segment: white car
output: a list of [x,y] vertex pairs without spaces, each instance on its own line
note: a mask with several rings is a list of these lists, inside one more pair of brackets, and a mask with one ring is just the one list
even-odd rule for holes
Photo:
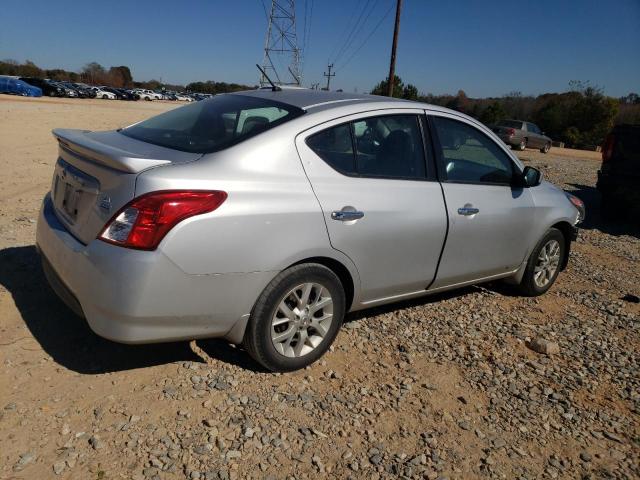
[[175,96],[178,101],[194,102],[193,101],[195,100],[191,97],[186,95],[179,94],[176,94]]
[[147,89],[136,89],[135,92],[139,95],[141,100],[145,100],[149,101],[156,100],[162,100],[162,95]]
[[115,100],[116,99],[116,95],[111,92],[110,92],[103,90],[98,87],[93,87],[92,89],[96,94],[96,98],[103,99]]

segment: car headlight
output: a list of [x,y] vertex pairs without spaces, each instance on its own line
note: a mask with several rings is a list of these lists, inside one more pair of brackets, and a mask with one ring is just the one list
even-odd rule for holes
[[581,199],[569,193],[565,192],[566,197],[570,202],[579,212],[576,224],[578,224],[584,221],[586,215],[586,211],[584,203]]

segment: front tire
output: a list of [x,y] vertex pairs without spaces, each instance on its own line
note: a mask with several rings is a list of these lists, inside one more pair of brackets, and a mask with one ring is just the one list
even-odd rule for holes
[[540,149],[540,151],[541,153],[546,154],[549,152],[551,146],[549,142],[547,142],[544,146],[544,147]]
[[334,272],[321,264],[309,263],[294,266],[280,273],[269,283],[256,302],[244,336],[243,343],[249,354],[266,369],[280,372],[298,370],[311,364],[321,357],[331,346],[340,328],[345,314],[346,302],[344,290],[340,280]]
[[520,292],[526,296],[538,296],[547,292],[555,282],[559,273],[566,251],[566,245],[564,236],[561,231],[555,228],[551,228],[546,233],[533,250],[529,258],[526,269],[519,287]]

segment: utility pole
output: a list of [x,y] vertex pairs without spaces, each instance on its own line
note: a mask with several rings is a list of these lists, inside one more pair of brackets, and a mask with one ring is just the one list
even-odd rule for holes
[[324,72],[323,74],[326,78],[327,76],[327,83],[326,88],[325,90],[329,91],[331,78],[333,77],[337,74],[333,73],[332,75],[331,71],[334,65],[333,64],[329,64],[328,67],[328,73]]
[[[272,0],[267,29],[262,67],[266,73],[273,72],[274,79],[276,84],[286,84],[301,85],[302,73],[300,67],[300,60],[301,52],[297,45],[295,9],[295,0]],[[293,78],[293,82],[283,82],[276,67],[279,62],[275,61],[277,57],[286,57],[289,63],[287,69]],[[262,74],[259,81],[261,86],[269,85],[266,79]]]
[[398,39],[400,20],[401,11],[402,5],[402,0],[397,0],[395,23],[392,46],[390,64],[388,83],[388,90],[387,95],[392,98],[393,94],[394,84],[395,78],[395,74],[396,52]]

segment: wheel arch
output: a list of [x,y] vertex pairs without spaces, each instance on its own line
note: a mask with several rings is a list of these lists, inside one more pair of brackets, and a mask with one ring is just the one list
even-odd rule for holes
[[355,285],[353,277],[348,268],[341,262],[333,258],[321,256],[306,258],[288,266],[287,268],[306,263],[315,263],[320,264],[330,269],[337,275],[341,282],[345,291],[346,306],[345,311],[348,312],[351,308],[353,303],[355,292]]
[[564,221],[560,221],[551,226],[550,228],[555,228],[559,230],[562,234],[564,238],[565,244],[565,254],[561,262],[560,267],[561,271],[565,270],[567,266],[569,257],[572,239],[572,232],[573,228],[569,222]]

